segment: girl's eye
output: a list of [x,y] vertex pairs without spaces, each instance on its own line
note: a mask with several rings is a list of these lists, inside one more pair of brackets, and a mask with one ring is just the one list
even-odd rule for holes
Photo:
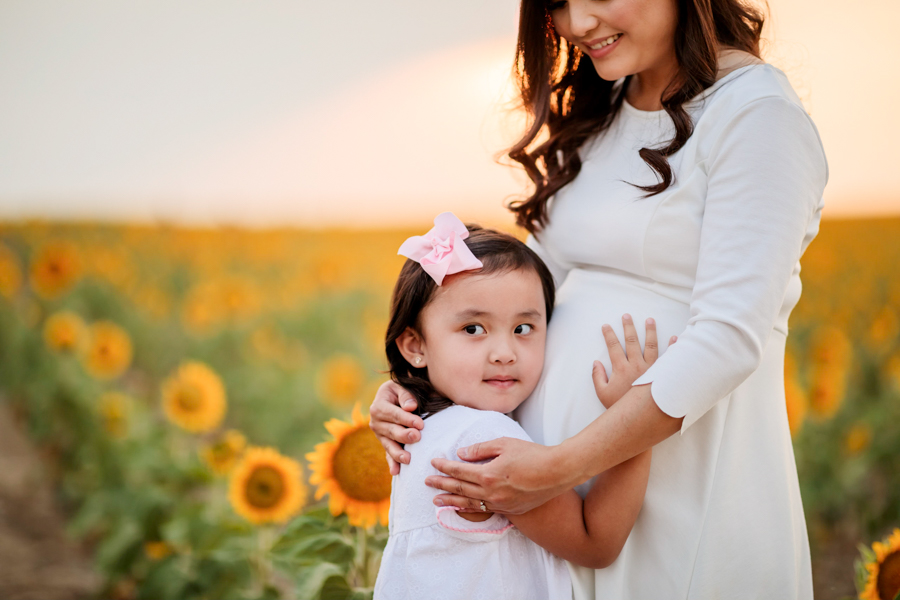
[[563,8],[567,2],[564,0],[559,1],[551,1],[547,2],[547,10],[550,12]]
[[484,328],[480,325],[467,325],[464,329],[468,334],[475,335],[479,335],[484,333]]
[[529,324],[520,324],[515,328],[515,333],[520,334],[527,334],[533,332],[533,326]]

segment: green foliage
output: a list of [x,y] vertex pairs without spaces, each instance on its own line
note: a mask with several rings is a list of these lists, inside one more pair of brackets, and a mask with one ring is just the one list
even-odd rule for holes
[[[326,436],[322,423],[335,416],[346,417],[349,406],[332,406],[316,392],[317,368],[333,352],[355,355],[371,379],[379,377],[380,352],[362,338],[364,308],[388,301],[385,295],[356,289],[334,290],[301,301],[289,312],[262,312],[201,335],[188,332],[176,310],[160,321],[132,302],[129,289],[89,275],[59,299],[41,299],[25,287],[10,299],[0,295],[0,401],[8,402],[44,453],[70,514],[67,531],[91,545],[96,567],[106,580],[100,597],[151,599],[370,598],[386,534],[382,527],[368,532],[349,526],[345,517],[333,518],[323,505],[314,505],[285,525],[254,526],[237,516],[228,502],[228,481],[214,475],[201,460],[198,451],[210,438],[188,434],[165,420],[160,407],[160,383],[185,359],[202,360],[220,375],[228,393],[227,427],[239,428],[253,445],[277,447],[285,455],[302,456]],[[87,322],[108,318],[127,330],[134,348],[134,361],[126,373],[110,382],[90,378],[76,355],[51,351],[44,342],[42,327],[48,315],[60,310],[74,311]],[[155,267],[168,272],[168,280],[143,267],[141,277],[155,280],[177,306],[203,276],[190,268],[158,262]],[[126,430],[120,435],[107,428],[98,399],[106,391],[122,392],[134,400],[128,407]],[[253,338],[261,327],[270,327],[284,344],[299,343],[305,349],[288,360],[258,353]],[[23,263],[33,242],[25,230],[0,232],[0,244],[20,250]]]
[[[324,421],[348,413],[349,405],[335,406],[319,394],[320,367],[335,353],[352,355],[366,373],[363,388],[384,379],[381,340],[391,286],[402,261],[393,254],[410,232],[221,232],[43,224],[0,226],[0,243],[17,256],[23,271],[43,241],[69,239],[85,251],[85,277],[58,299],[41,299],[26,285],[9,297],[0,294],[0,401],[8,401],[43,452],[70,513],[69,531],[91,543],[98,569],[106,579],[104,598],[370,598],[387,532],[382,528],[362,532],[317,504],[283,526],[253,526],[239,519],[227,501],[227,482],[213,475],[197,456],[208,437],[187,434],[164,420],[160,407],[160,382],[185,359],[205,361],[221,376],[229,397],[225,427],[238,428],[253,445],[273,446],[288,456],[301,457],[324,438]],[[893,274],[900,261],[900,220],[874,221],[827,221],[803,258],[803,297],[791,316],[788,349],[797,362],[797,384],[809,400],[816,385],[812,342],[821,327],[837,328],[849,339],[851,356],[836,410],[826,417],[808,413],[793,442],[813,552],[842,535],[855,542],[875,539],[900,522],[900,280]],[[41,327],[51,313],[71,309],[88,322],[106,318],[123,327],[131,337],[135,357],[128,371],[113,381],[97,381],[88,376],[76,356],[54,353],[45,346]],[[221,310],[209,330],[195,331],[183,310],[201,286],[229,276],[247,277],[261,302],[254,310]],[[125,435],[114,435],[105,425],[97,400],[105,391],[121,391],[132,398]],[[859,579],[867,555],[855,567]]]

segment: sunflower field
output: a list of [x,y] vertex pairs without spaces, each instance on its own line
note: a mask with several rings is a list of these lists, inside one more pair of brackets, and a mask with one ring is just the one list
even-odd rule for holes
[[[387,533],[390,481],[383,450],[367,426],[365,409],[384,380],[383,341],[390,291],[404,259],[395,255],[400,242],[417,231],[352,231],[250,230],[27,222],[0,224],[0,398],[39,447],[68,518],[68,532],[90,549],[106,598],[370,598]],[[802,260],[804,293],[792,316],[786,365],[786,396],[813,555],[817,597],[894,599],[900,584],[900,448],[900,276],[900,219],[827,221]]]

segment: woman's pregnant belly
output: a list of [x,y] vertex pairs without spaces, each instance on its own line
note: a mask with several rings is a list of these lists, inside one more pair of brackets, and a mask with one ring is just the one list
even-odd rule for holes
[[[516,418],[533,440],[546,445],[555,445],[576,434],[606,410],[595,395],[592,378],[593,360],[601,360],[609,376],[613,373],[608,351],[601,329],[604,323],[610,324],[624,347],[622,315],[628,313],[633,317],[642,349],[645,341],[645,320],[651,316],[656,321],[661,355],[665,350],[671,336],[680,334],[685,328],[690,315],[688,301],[690,292],[681,288],[663,288],[657,283],[618,272],[574,269],[558,291],[556,305],[548,330],[544,369],[537,388],[516,412]],[[587,487],[578,491],[586,493]]]

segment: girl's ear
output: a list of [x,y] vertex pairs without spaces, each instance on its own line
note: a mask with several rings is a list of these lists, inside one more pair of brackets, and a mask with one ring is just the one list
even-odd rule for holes
[[407,362],[415,368],[424,368],[427,364],[425,353],[425,343],[420,334],[410,327],[407,327],[398,337],[395,342],[396,346]]

